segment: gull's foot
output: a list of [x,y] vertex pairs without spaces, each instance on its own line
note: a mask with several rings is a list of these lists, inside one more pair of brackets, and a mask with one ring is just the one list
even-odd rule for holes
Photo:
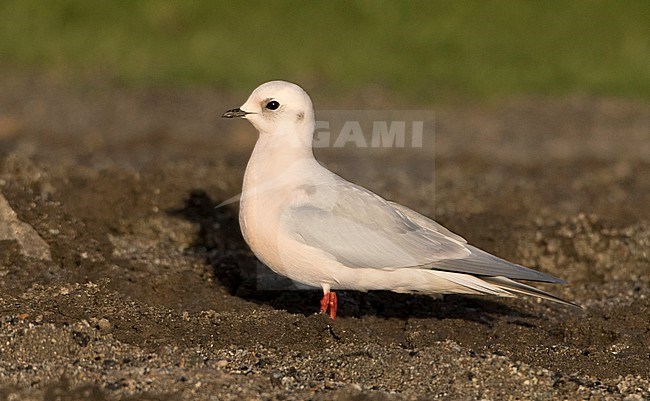
[[335,292],[326,292],[320,302],[321,313],[325,313],[329,310],[329,315],[333,320],[336,319],[337,307],[337,296]]

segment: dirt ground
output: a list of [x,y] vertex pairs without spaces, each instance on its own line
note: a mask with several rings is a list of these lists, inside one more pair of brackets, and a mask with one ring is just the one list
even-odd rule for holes
[[[532,299],[447,296],[438,299],[379,292],[340,292],[340,318],[335,321],[317,313],[319,291],[269,290],[258,285],[265,275],[240,236],[236,204],[214,208],[237,193],[256,132],[246,122],[220,120],[222,111],[242,104],[247,94],[224,94],[217,90],[125,89],[101,83],[71,85],[31,76],[1,78],[0,96],[0,399],[186,400],[301,399],[332,400],[497,399],[650,399],[650,107],[646,103],[577,95],[558,98],[518,98],[487,105],[431,106],[425,99],[413,108],[434,110],[437,130],[421,150],[367,153],[362,149],[321,149],[321,161],[342,175],[436,219],[474,244],[500,256],[566,279],[569,285],[541,287],[584,306],[583,311]],[[392,104],[390,94],[370,88],[354,97],[324,104],[311,89],[317,109],[407,108]]]

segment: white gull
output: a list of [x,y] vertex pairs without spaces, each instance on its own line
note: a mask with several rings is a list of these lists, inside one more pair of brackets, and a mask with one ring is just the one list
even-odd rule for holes
[[259,136],[245,172],[240,205],[240,225],[244,238],[258,259],[279,274],[306,285],[323,288],[322,310],[335,319],[337,307],[336,289],[359,290],[386,290],[403,293],[444,294],[481,294],[510,297],[522,294],[572,305],[576,305],[516,280],[555,283],[564,283],[561,279],[501,259],[477,248],[431,219],[397,203],[385,199],[367,189],[343,179],[320,164],[314,157],[312,148],[315,120],[312,102],[308,94],[297,85],[283,81],[272,81],[259,85],[240,108],[227,111],[223,118],[246,118],[258,130]]

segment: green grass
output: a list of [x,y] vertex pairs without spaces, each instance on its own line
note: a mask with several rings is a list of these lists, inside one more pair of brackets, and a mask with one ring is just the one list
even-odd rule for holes
[[258,2],[178,1],[0,0],[0,65],[8,69],[29,69],[72,77],[80,73],[102,74],[128,85],[207,85],[247,90],[261,82],[280,78],[347,92],[369,85],[378,85],[411,98],[435,98],[437,94],[453,93],[481,98],[522,93],[556,94],[577,91],[591,93],[650,99],[650,1],[508,1],[474,2],[449,1],[404,3],[399,1],[313,2]]

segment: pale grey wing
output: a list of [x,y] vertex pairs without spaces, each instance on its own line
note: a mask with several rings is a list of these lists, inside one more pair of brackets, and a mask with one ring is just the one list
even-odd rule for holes
[[366,189],[348,182],[337,176],[339,181],[332,187],[315,187],[315,192],[307,203],[288,207],[282,215],[283,225],[293,237],[309,246],[325,251],[342,264],[353,267],[390,268],[425,268],[490,277],[499,276],[514,279],[560,283],[564,281],[550,275],[508,262],[470,245],[461,237],[451,232],[436,222],[404,206],[387,201]]
[[[507,261],[490,254],[480,249],[468,244],[467,247],[471,252],[470,256],[460,259],[449,259],[433,263],[430,267],[433,269],[484,276],[498,276],[515,279],[556,283],[564,283],[565,281],[547,274],[518,265]],[[394,207],[401,212],[408,216],[411,220],[425,228],[439,232],[449,237],[466,243],[465,239],[450,231],[443,226],[431,219],[416,212],[409,208],[394,202],[388,202]]]
[[405,215],[411,220],[422,227],[434,231],[436,231],[448,237],[466,244],[468,242],[462,237],[452,232],[440,224],[433,220],[405,206],[395,202],[387,201],[394,208]]
[[406,216],[396,210],[385,200],[365,189],[347,182],[344,188],[318,188],[311,198],[309,203],[287,207],[282,216],[282,225],[295,239],[315,248],[325,251],[342,264],[351,267],[384,268],[425,267],[436,261],[465,257],[470,254],[464,243],[452,239],[438,232],[421,227]]
[[480,249],[468,244],[467,248],[471,251],[470,255],[462,259],[451,259],[434,262],[429,266],[433,269],[453,272],[464,273],[481,276],[499,276],[514,279],[554,283],[565,283],[565,281],[548,274],[544,273],[509,262],[488,253]]

